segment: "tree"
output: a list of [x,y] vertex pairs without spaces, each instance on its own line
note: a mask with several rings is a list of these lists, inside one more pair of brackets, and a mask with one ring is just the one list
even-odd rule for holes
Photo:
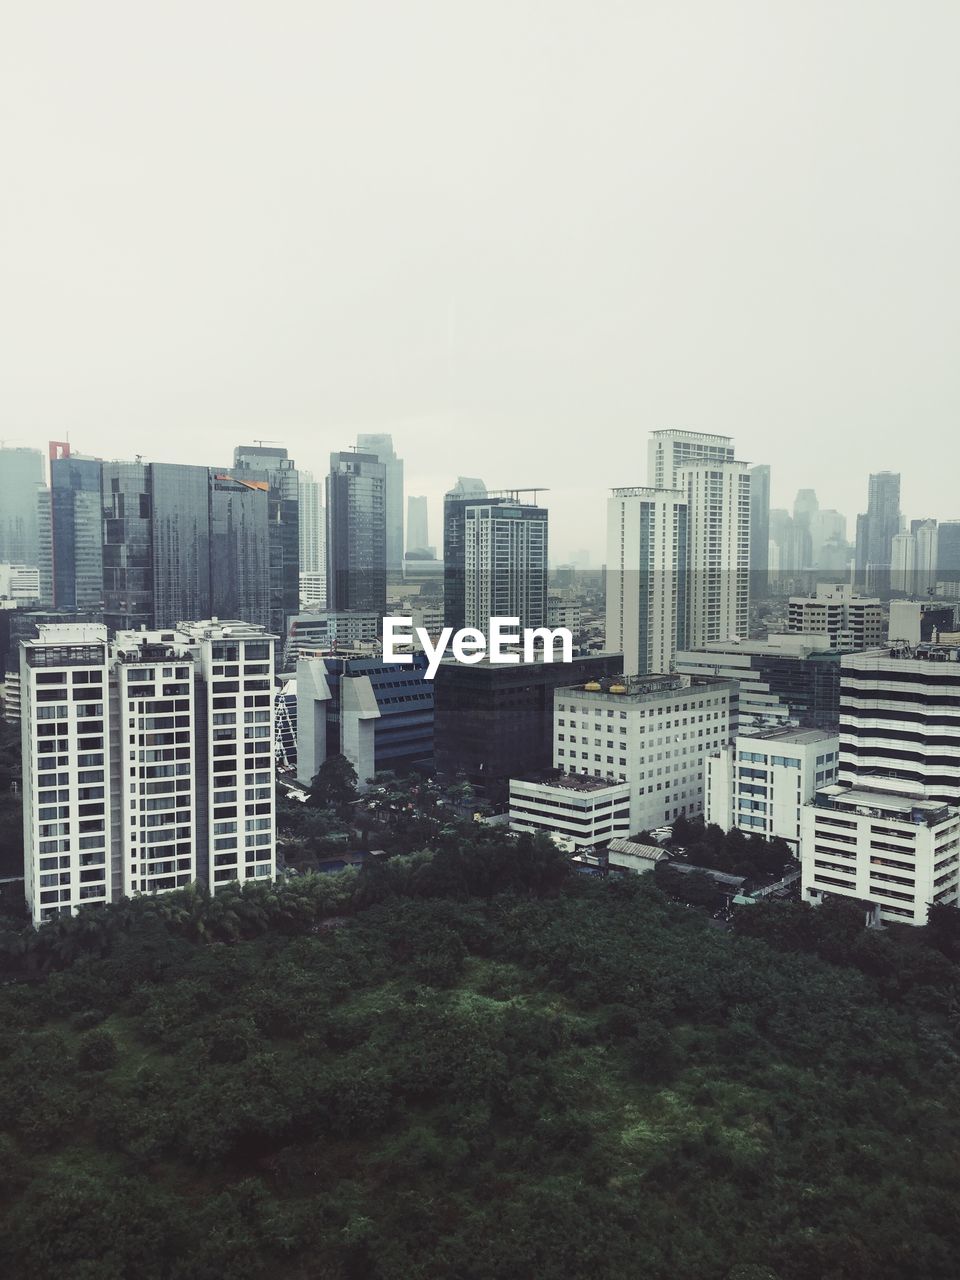
[[358,777],[355,768],[343,754],[334,754],[326,758],[311,783],[308,804],[314,807],[329,809],[344,813],[357,798]]

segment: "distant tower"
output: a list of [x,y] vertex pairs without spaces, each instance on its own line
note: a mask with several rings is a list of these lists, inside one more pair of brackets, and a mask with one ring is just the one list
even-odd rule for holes
[[429,549],[428,518],[428,505],[426,496],[409,496],[407,504],[407,528],[406,547],[412,551],[423,551]]
[[327,524],[327,585],[328,607],[335,611],[371,611],[382,617],[386,609],[386,466],[372,453],[345,451],[332,454],[326,490]]
[[764,463],[750,468],[751,485],[750,512],[750,571],[751,595],[758,599],[767,595],[769,590],[770,492],[770,467]]
[[403,518],[404,504],[404,465],[402,460],[396,456],[391,434],[361,433],[357,437],[357,451],[373,455],[385,467],[386,503],[385,515],[386,535],[386,556],[387,572],[400,576],[403,568],[404,542]]

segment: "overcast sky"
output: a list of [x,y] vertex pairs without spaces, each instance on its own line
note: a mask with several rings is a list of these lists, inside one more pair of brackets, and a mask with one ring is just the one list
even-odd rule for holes
[[668,426],[734,434],[741,458],[772,464],[774,505],[786,505],[802,485],[851,516],[864,505],[868,470],[901,469],[906,514],[958,518],[960,124],[958,0],[383,0],[132,3],[128,0],[5,0],[0,26],[0,438],[35,445],[68,435],[77,450],[107,456],[218,463],[255,436],[285,443],[301,465],[323,472],[330,449],[348,446],[358,430],[390,430],[406,463],[408,493],[429,492],[436,540],[440,494],[459,474],[480,475],[492,486],[546,485],[555,557],[588,546],[599,561],[607,488],[645,482],[646,432]]

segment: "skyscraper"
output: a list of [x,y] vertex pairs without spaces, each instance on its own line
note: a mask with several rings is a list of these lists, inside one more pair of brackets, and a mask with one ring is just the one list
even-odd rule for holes
[[955,583],[960,582],[960,520],[941,521],[938,527],[937,561],[936,578],[938,582]]
[[49,545],[41,557],[41,595],[58,610],[96,611],[102,608],[103,594],[102,514],[101,507],[101,460],[72,453],[68,443],[50,442],[50,489],[48,497],[41,490],[37,509],[40,538]]
[[241,482],[252,480],[266,481],[269,486],[266,511],[268,524],[269,558],[270,628],[277,634],[284,634],[287,618],[299,612],[300,536],[299,503],[299,477],[293,460],[289,458],[285,447],[247,445],[235,447],[233,474]]
[[268,481],[242,478],[212,470],[210,474],[210,564],[211,618],[234,618],[269,629],[275,614],[278,577],[275,559],[276,543],[271,541],[268,515],[270,499]]
[[477,628],[486,635],[491,617],[517,617],[520,629],[545,626],[546,620],[548,561],[548,512],[535,504],[519,502],[519,490],[515,498],[497,502],[478,502],[465,506],[464,513],[464,626]]
[[0,562],[37,566],[38,562],[37,490],[44,484],[43,459],[39,449],[12,448],[0,448]]
[[470,477],[459,477],[457,483],[444,497],[443,558],[444,580],[444,624],[456,630],[465,627],[465,511],[470,502],[488,497],[487,488],[482,479]]
[[750,573],[751,595],[757,598],[767,596],[769,589],[770,494],[770,467],[764,463],[750,468]]
[[386,565],[388,573],[400,576],[403,568],[404,542],[403,516],[404,510],[404,468],[402,459],[397,457],[390,434],[360,433],[357,438],[357,448],[359,452],[373,455],[385,468],[385,494]]
[[426,496],[409,496],[407,503],[407,532],[406,545],[409,550],[421,551],[429,549],[428,518],[428,505]]
[[152,494],[150,465],[139,462],[107,462],[102,465],[103,569],[104,621],[112,631],[154,626],[154,593],[152,547]]
[[870,475],[868,486],[868,505],[866,514],[857,517],[856,571],[863,580],[872,577],[877,588],[882,590],[888,583],[893,538],[900,532],[900,473],[881,472]]
[[386,467],[371,453],[345,451],[331,454],[331,467],[326,483],[327,533],[327,592],[329,609],[336,611],[372,611],[382,617],[386,608]]
[[749,632],[749,581],[750,475],[746,462],[725,461],[693,465],[679,470],[676,487],[686,493],[688,508],[687,646],[693,648],[734,637],[746,638]]
[[615,488],[607,504],[606,605],[606,650],[623,652],[623,672],[629,676],[672,671],[677,650],[686,644],[686,615],[688,508],[686,493],[678,490],[645,488]]
[[300,573],[318,574],[325,571],[325,541],[323,487],[310,472],[299,471]]
[[212,607],[210,518],[212,474],[208,468],[200,466],[152,463],[150,467],[152,512],[152,552],[154,607],[153,627],[170,628],[182,620],[208,617],[218,612]]

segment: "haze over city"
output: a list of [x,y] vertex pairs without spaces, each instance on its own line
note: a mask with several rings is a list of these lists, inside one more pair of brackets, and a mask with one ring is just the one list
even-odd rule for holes
[[643,482],[647,432],[669,426],[734,435],[740,458],[772,464],[773,505],[790,506],[797,487],[815,487],[822,505],[853,515],[864,508],[868,470],[902,470],[904,511],[942,519],[960,515],[950,468],[960,399],[953,300],[958,291],[957,100],[953,84],[960,11],[950,3],[904,4],[576,4],[319,4],[166,6],[147,24],[138,8],[100,1],[80,7],[59,3],[8,9],[0,52],[0,145],[8,195],[0,215],[0,341],[5,352],[0,435],[24,446],[67,437],[87,454],[219,464],[245,439],[275,439],[316,474],[361,431],[390,431],[407,467],[406,492],[430,495],[432,529],[439,533],[439,495],[461,474],[549,489],[554,559],[584,547],[600,562],[608,487]]

